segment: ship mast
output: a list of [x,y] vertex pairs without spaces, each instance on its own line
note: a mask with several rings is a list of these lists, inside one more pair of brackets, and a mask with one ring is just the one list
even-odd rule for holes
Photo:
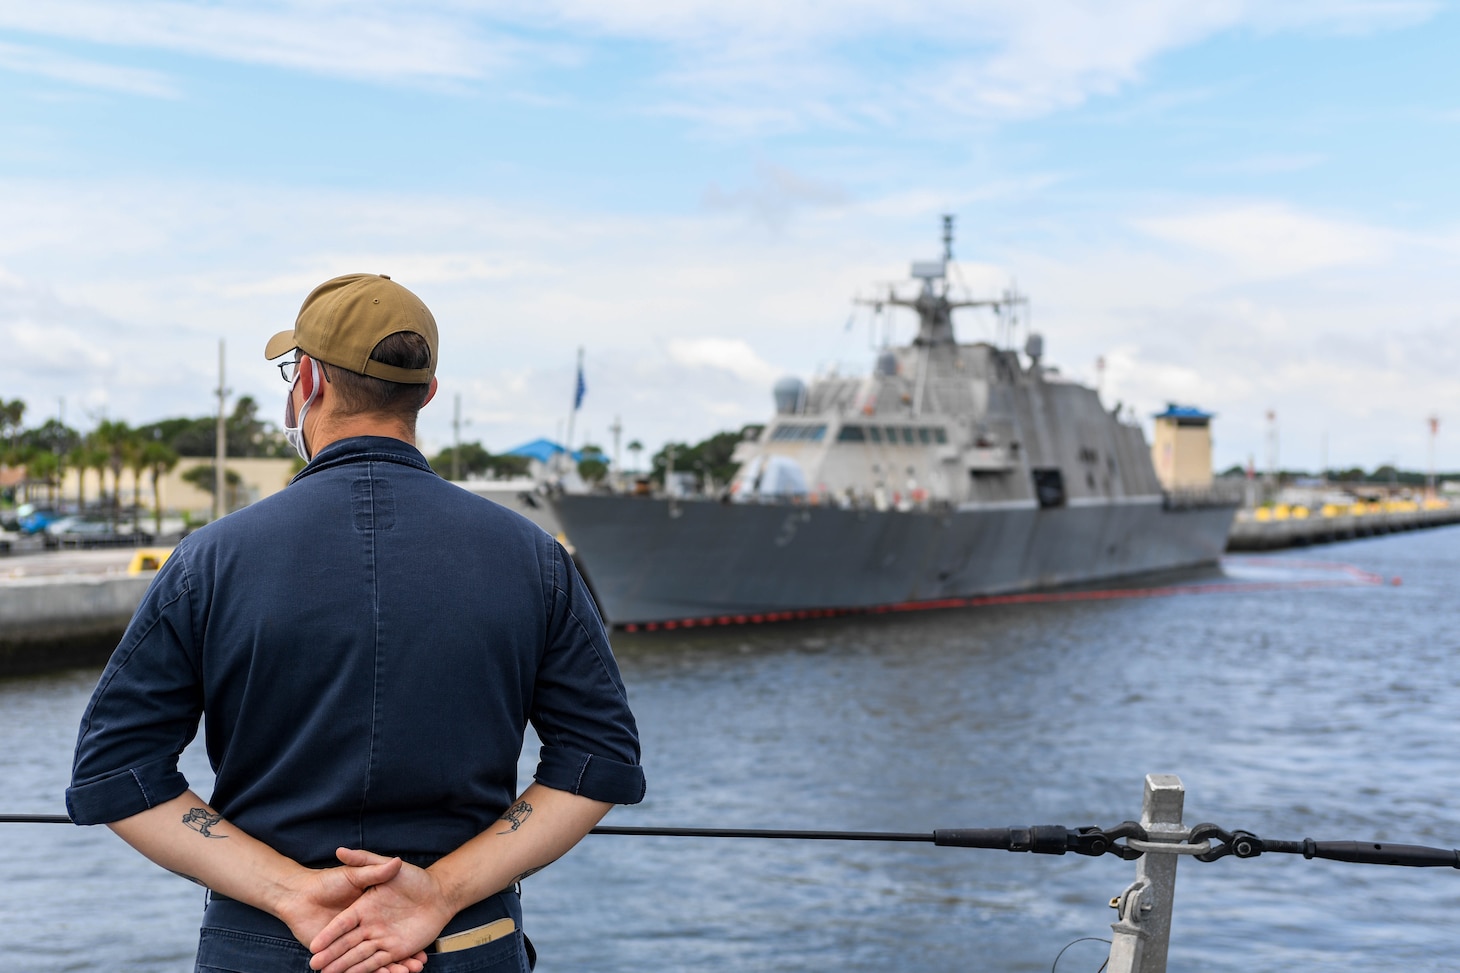
[[1003,297],[985,300],[950,300],[949,295],[948,265],[952,262],[953,216],[944,214],[942,239],[944,250],[941,260],[913,262],[909,276],[922,282],[916,297],[900,296],[895,285],[888,284],[886,296],[867,299],[857,298],[855,303],[871,306],[879,311],[885,306],[907,307],[916,311],[919,317],[919,333],[912,344],[922,348],[957,345],[952,323],[952,311],[959,308],[972,307],[990,307],[999,311],[1016,304],[1025,303],[1026,299],[1012,292],[1006,293]]

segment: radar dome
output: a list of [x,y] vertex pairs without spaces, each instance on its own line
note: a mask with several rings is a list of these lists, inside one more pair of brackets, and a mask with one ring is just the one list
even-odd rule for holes
[[801,411],[804,405],[806,397],[806,387],[804,382],[798,378],[794,376],[783,378],[776,383],[773,389],[776,410],[780,414],[793,414]]
[[1044,344],[1042,336],[1036,333],[1030,333],[1026,341],[1025,352],[1033,364],[1038,365],[1044,354]]

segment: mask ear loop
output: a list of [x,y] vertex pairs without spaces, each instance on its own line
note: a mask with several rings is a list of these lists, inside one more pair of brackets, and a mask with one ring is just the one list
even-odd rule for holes
[[[310,458],[307,442],[305,442],[303,429],[305,418],[313,401],[317,398],[321,390],[322,374],[321,365],[310,355],[309,360],[309,370],[307,375],[301,368],[295,378],[295,385],[300,386],[306,397],[300,408],[295,426],[299,431],[300,442],[305,446],[301,452],[305,454],[306,461]],[[288,402],[289,412],[293,412],[292,388]],[[290,425],[287,421],[290,417],[286,416],[286,426]]]

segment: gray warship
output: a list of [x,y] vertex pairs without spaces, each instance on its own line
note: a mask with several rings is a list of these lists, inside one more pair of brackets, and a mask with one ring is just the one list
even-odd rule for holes
[[[1066,379],[1043,362],[1041,336],[1029,333],[1022,354],[1008,346],[1023,298],[1011,292],[987,301],[951,297],[952,218],[944,217],[942,259],[913,263],[911,280],[859,303],[915,311],[920,329],[909,346],[883,347],[869,376],[778,381],[773,418],[736,447],[737,473],[728,488],[713,496],[658,496],[552,491],[548,498],[608,621],[631,629],[721,624],[976,603],[974,599],[1097,582],[1214,563],[1224,550],[1237,502],[1213,494],[1163,492],[1141,427],[1103,406],[1095,390]],[[959,344],[953,328],[953,311],[978,306],[997,314],[1008,341]]]

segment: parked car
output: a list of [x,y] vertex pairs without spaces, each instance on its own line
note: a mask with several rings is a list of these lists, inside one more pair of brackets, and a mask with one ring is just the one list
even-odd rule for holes
[[68,547],[91,548],[106,546],[132,546],[152,543],[152,535],[144,531],[132,531],[128,525],[119,525],[116,530],[107,521],[78,516],[68,516],[53,521],[44,528],[45,543],[48,548]]
[[25,534],[36,534],[43,533],[49,524],[60,518],[61,514],[54,509],[43,507],[38,507],[32,504],[23,504],[16,508],[17,523],[21,532]]

